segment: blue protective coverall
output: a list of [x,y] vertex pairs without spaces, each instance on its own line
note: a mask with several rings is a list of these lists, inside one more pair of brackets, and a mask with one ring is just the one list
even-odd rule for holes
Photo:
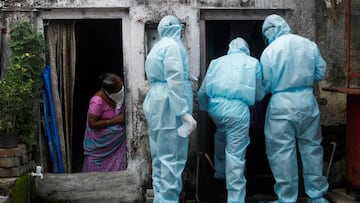
[[327,179],[322,175],[323,169],[323,150],[321,144],[322,138],[320,124],[320,114],[317,102],[313,92],[313,83],[323,79],[326,71],[326,64],[319,51],[317,45],[313,42],[303,37],[291,33],[290,27],[282,17],[274,14],[267,17],[264,22],[262,29],[264,36],[268,39],[269,45],[263,52],[260,60],[262,65],[264,78],[263,82],[266,93],[271,93],[272,95],[269,102],[266,115],[265,128],[266,151],[270,166],[276,182],[274,186],[275,193],[277,194],[279,202],[296,202],[298,197],[298,177],[297,144],[301,159],[306,194],[309,198],[310,202],[328,202],[323,196],[327,191],[328,187]]
[[143,104],[143,108],[149,129],[149,138],[152,160],[152,172],[154,196],[154,203],[177,203],[182,189],[182,182],[181,175],[186,162],[187,156],[189,137],[183,138],[178,135],[177,130],[182,123],[181,116],[187,113],[191,115],[193,104],[193,95],[191,85],[189,78],[188,55],[181,41],[181,31],[183,27],[176,16],[165,16],[159,23],[158,28],[158,32],[160,39],[152,48],[146,59],[145,68],[147,79],[151,83],[151,87],[147,94]]
[[211,61],[204,79],[198,92],[198,100],[200,110],[207,111],[216,126],[216,132],[214,136],[215,142],[215,149],[214,158],[216,171],[214,175],[217,179],[226,177],[226,187],[228,192],[227,203],[241,203],[245,202],[246,186],[246,180],[244,174],[246,148],[250,144],[249,134],[250,114],[249,107],[255,103],[256,98],[261,99],[261,94],[256,95],[256,89],[261,89],[261,67],[259,61],[249,55],[249,49],[247,43],[241,38],[237,38],[231,41],[227,55],[223,56]]

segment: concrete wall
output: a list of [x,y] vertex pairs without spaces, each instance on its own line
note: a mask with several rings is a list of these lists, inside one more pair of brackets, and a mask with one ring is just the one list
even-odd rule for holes
[[[272,12],[283,11],[293,31],[317,42],[324,57],[328,64],[326,80],[320,83],[316,90],[321,105],[322,117],[322,125],[327,126],[338,126],[346,123],[345,114],[345,96],[340,94],[321,91],[321,87],[343,85],[345,80],[344,73],[345,58],[344,31],[345,1],[340,1],[335,5],[327,5],[325,0],[305,0],[301,1],[293,0],[169,0],[109,0],[105,1],[91,0],[32,0],[22,1],[0,0],[1,9],[0,24],[5,30],[2,34],[1,59],[2,71],[6,67],[9,51],[7,44],[9,39],[8,32],[10,23],[24,15],[31,18],[40,31],[43,30],[42,19],[61,19],[104,18],[122,18],[123,26],[124,64],[127,90],[126,91],[128,151],[128,169],[124,171],[108,173],[88,173],[56,174],[46,173],[43,180],[37,180],[37,194],[45,201],[63,201],[70,200],[74,202],[98,202],[102,200],[109,202],[143,202],[144,188],[151,188],[151,160],[149,152],[147,133],[147,127],[141,106],[150,84],[145,80],[144,63],[146,54],[145,45],[145,24],[149,22],[157,22],[166,14],[174,14],[186,23],[185,45],[189,53],[190,72],[197,77],[200,77],[202,62],[202,40],[201,25],[203,21],[200,17],[200,12],[206,10],[223,12],[225,19],[228,12],[240,12],[245,11],[249,13],[248,18],[256,16],[263,11]],[[197,144],[197,131],[191,137],[188,164],[184,174],[186,189],[193,190],[195,177]],[[199,84],[193,82],[193,91],[197,92]],[[197,119],[198,113],[195,101],[194,115]]]
[[[345,73],[346,71],[346,46],[345,42],[346,36],[345,29],[346,31],[346,21],[345,16],[346,6],[346,2],[340,0],[338,3],[326,4],[326,2],[321,0],[317,0],[315,6],[316,4],[315,18],[316,16],[316,40],[326,62],[328,67],[325,81],[321,82],[321,87],[330,87],[328,86],[344,87],[346,79]],[[322,91],[320,94],[321,101],[320,106],[322,114],[322,123],[326,126],[344,124],[346,123],[346,95],[342,94]]]

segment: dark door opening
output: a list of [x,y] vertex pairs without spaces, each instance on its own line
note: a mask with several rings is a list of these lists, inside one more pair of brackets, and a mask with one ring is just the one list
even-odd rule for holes
[[[273,196],[273,190],[272,186],[274,182],[272,175],[265,153],[265,144],[263,130],[265,113],[267,102],[267,98],[259,102],[251,108],[251,124],[249,133],[251,142],[247,150],[245,175],[247,179],[247,199],[250,199],[259,194]],[[266,45],[263,37],[261,29],[263,21],[259,20],[235,20],[231,21],[215,20],[205,21],[206,43],[206,69],[211,60],[226,54],[231,40],[237,37],[241,37],[246,40],[250,48],[251,56],[260,59],[261,54]],[[213,177],[214,172],[205,158],[200,164],[199,183],[198,191],[200,200],[218,201],[222,201],[226,200],[226,191],[225,180],[218,180]],[[205,113],[200,113],[200,120],[199,151],[208,155],[213,162],[214,148],[214,134],[216,130],[215,126],[209,117]]]
[[122,27],[122,21],[119,19],[102,19],[100,20],[78,20],[75,25],[76,47],[76,75],[75,82],[73,116],[74,118],[73,125],[72,160],[73,172],[79,172],[82,170],[83,158],[83,138],[85,129],[88,106],[89,101],[93,94],[100,89],[99,77],[102,73],[111,72],[116,73],[123,77],[123,62]]

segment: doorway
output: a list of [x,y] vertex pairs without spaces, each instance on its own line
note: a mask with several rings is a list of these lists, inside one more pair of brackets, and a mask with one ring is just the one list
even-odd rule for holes
[[118,73],[123,79],[123,61],[122,28],[122,23],[121,19],[100,19],[98,20],[77,20],[75,24],[76,52],[76,73],[73,102],[73,117],[72,164],[73,172],[81,172],[83,160],[83,139],[85,130],[88,105],[90,99],[100,88],[99,76],[103,73],[109,72]]
[[[205,66],[201,75],[205,76],[206,70],[211,60],[227,54],[229,42],[236,37],[241,37],[248,43],[251,55],[259,60],[262,52],[266,46],[262,33],[262,29],[263,20],[206,20],[204,24],[205,45],[203,53],[205,53]],[[274,182],[272,175],[265,153],[265,143],[263,130],[265,114],[268,98],[265,98],[264,100],[255,104],[251,109],[251,124],[249,133],[251,142],[247,149],[246,162],[246,169],[245,173],[247,180],[247,199],[257,198],[255,196],[273,196],[273,190],[272,186]],[[200,130],[199,137],[199,151],[207,156],[207,158],[200,158],[200,171],[198,191],[199,199],[207,201],[226,201],[226,191],[225,180],[214,179],[213,175],[214,171],[211,166],[209,159],[213,162],[214,148],[214,134],[216,130],[215,126],[207,114],[200,112],[199,125]]]

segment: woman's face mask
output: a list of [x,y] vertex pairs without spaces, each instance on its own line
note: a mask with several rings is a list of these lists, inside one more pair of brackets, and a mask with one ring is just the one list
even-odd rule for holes
[[118,91],[118,92],[110,94],[106,92],[107,95],[115,102],[116,102],[117,105],[116,105],[119,109],[123,103],[124,99],[124,86],[122,86],[121,90]]

